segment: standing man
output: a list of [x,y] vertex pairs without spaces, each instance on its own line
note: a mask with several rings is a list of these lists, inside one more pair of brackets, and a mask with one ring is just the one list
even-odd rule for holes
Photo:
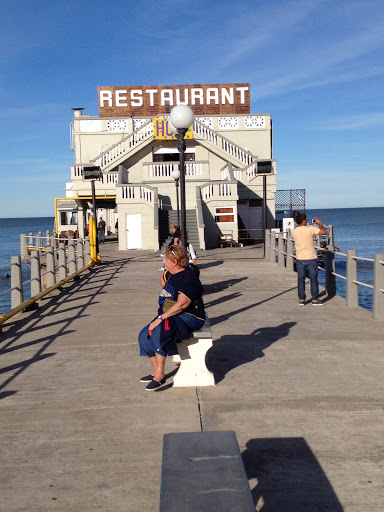
[[106,223],[101,216],[99,219],[98,227],[98,231],[99,243],[105,243],[105,231]]
[[295,241],[296,253],[296,268],[298,276],[298,289],[299,305],[304,305],[306,300],[305,287],[305,280],[307,276],[310,280],[312,305],[317,306],[321,306],[324,304],[319,299],[318,266],[317,254],[315,249],[313,235],[326,235],[327,231],[320,219],[316,218],[312,220],[320,227],[311,226],[307,226],[307,221],[305,213],[297,213],[295,217],[297,227],[291,231],[293,240]]

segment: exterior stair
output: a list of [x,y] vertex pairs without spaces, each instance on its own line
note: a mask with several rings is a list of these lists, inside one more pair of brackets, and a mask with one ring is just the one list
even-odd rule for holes
[[[177,211],[173,210],[159,210],[159,243],[161,252],[165,249],[172,239],[170,235],[169,226],[172,224],[177,225]],[[199,250],[200,248],[197,219],[195,210],[186,210],[186,220],[188,236],[188,240],[193,246],[195,250]]]
[[[193,124],[194,137],[197,142],[211,151],[216,154],[225,161],[231,163],[237,167],[248,170],[257,159],[257,156],[244,149],[202,123],[196,120]],[[152,118],[147,123],[125,137],[117,143],[111,146],[91,161],[92,164],[99,166],[104,173],[114,169],[136,153],[140,149],[153,140]]]

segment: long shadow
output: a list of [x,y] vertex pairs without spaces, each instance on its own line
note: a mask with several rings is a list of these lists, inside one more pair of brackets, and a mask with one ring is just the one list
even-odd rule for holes
[[289,331],[297,322],[287,322],[275,327],[268,327],[256,329],[249,335],[225,335],[215,341],[212,348],[207,352],[206,361],[206,366],[214,375],[216,384],[223,380],[228,372],[239,366],[249,363],[259,358],[264,357],[264,350],[271,346],[275,342],[289,335]]
[[224,290],[249,278],[247,277],[243,277],[241,278],[228,280],[210,284],[206,285],[204,283],[204,295],[206,295],[212,293],[216,293]]
[[214,261],[205,263],[201,263],[198,261],[197,260],[197,265],[200,269],[204,269],[221,265],[225,262],[221,260],[217,260],[219,261]]
[[235,299],[243,295],[239,292],[235,292],[225,296],[222,296],[217,299],[210,301],[204,301],[205,309],[207,309],[216,305],[221,304],[230,300]]
[[[87,288],[90,283],[94,284],[94,279],[100,272],[101,267],[97,267],[87,274],[82,276],[80,280],[67,287],[63,287],[61,294],[47,297],[39,308],[34,312],[23,319],[16,320],[2,336],[7,342],[3,347],[4,352],[12,351],[22,349],[26,345],[30,347],[32,343],[44,343],[37,350],[35,354],[26,360],[15,362],[11,365],[0,370],[0,374],[3,373],[14,372],[5,381],[0,384],[0,400],[17,392],[16,390],[8,391],[2,391],[31,365],[54,355],[56,353],[47,353],[45,350],[63,335],[73,331],[69,330],[69,326],[77,319],[85,315],[85,311],[90,305],[94,303],[95,299],[110,282],[121,268],[127,262],[125,259],[121,266],[111,265],[110,271],[100,283],[98,287]],[[44,322],[45,315],[53,315],[59,311],[61,307],[66,305],[66,301],[78,293],[83,293],[84,290],[88,301],[78,306],[77,313],[74,310],[66,321],[60,320],[51,324],[51,328],[56,325],[58,330],[55,333],[45,337],[41,337],[27,344],[15,345],[20,340],[27,330],[38,330],[40,327],[40,322]],[[109,263],[103,266],[104,272]],[[93,293],[88,293],[91,288]]]
[[291,288],[280,293],[268,298],[258,302],[233,311],[219,316],[218,317],[210,318],[210,322],[212,326],[227,320],[232,316],[241,313],[258,306],[275,298],[296,289],[296,287]]
[[343,508],[332,486],[312,451],[304,438],[299,437],[295,438],[268,438],[252,439],[247,442],[246,448],[242,454],[244,464],[248,479],[257,479],[257,484],[251,490],[256,507],[263,512],[343,512]]

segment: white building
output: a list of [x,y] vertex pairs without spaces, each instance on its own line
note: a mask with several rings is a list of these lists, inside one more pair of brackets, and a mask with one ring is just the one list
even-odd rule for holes
[[263,213],[266,228],[274,227],[276,180],[276,163],[272,156],[272,123],[270,114],[250,114],[250,84],[216,84],[212,85],[115,87],[98,87],[99,116],[82,116],[82,109],[76,109],[71,126],[71,142],[75,155],[74,163],[71,167],[71,182],[66,184],[66,199],[57,200],[57,231],[77,230],[82,237],[92,203],[91,183],[82,179],[83,167],[99,165],[103,173],[103,181],[96,181],[96,204],[99,215],[106,221],[108,233],[114,233],[117,218],[119,223],[118,236],[120,249],[135,248],[157,251],[168,237],[169,223],[177,223],[177,203],[175,182],[171,172],[178,167],[179,156],[175,136],[168,130],[167,121],[171,108],[176,104],[188,103],[195,113],[195,121],[186,136],[185,171],[186,191],[187,229],[189,239],[194,246],[202,249],[218,247],[221,234],[231,234],[234,240],[246,243],[263,238]]

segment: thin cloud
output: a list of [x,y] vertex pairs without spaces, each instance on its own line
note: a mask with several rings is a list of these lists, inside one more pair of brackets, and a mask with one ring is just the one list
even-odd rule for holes
[[328,120],[317,127],[317,129],[322,130],[333,130],[337,131],[346,130],[352,130],[359,129],[368,128],[376,126],[384,126],[384,112],[378,112],[368,113],[364,112],[364,113],[357,115],[352,115]]
[[[288,3],[284,8],[280,8],[278,12],[270,12],[264,14],[263,19],[268,19],[267,23],[260,22],[260,16],[251,16],[251,19],[248,18],[248,27],[251,27],[250,34],[244,37],[237,36],[230,40],[231,49],[215,68],[216,72],[221,72],[226,68],[233,65],[239,59],[252,53],[252,57],[255,51],[259,48],[265,47],[269,42],[275,40],[277,32],[281,38],[281,35],[289,31],[307,18],[324,0],[313,1],[310,3],[306,0],[293,3]],[[233,26],[242,26],[244,22],[243,16],[239,19],[234,21]]]
[[[384,70],[376,68],[372,72],[369,63],[365,63],[362,57],[384,46],[384,34],[381,27],[376,26],[351,37],[335,41],[329,41],[319,46],[303,50],[295,55],[288,63],[284,63],[285,67],[289,66],[290,71],[275,79],[265,82],[261,86],[258,80],[252,90],[254,100],[260,98],[318,86],[333,83],[349,82],[373,74],[382,74]],[[343,67],[353,66],[352,70],[344,69]],[[254,81],[259,77],[253,76]]]

